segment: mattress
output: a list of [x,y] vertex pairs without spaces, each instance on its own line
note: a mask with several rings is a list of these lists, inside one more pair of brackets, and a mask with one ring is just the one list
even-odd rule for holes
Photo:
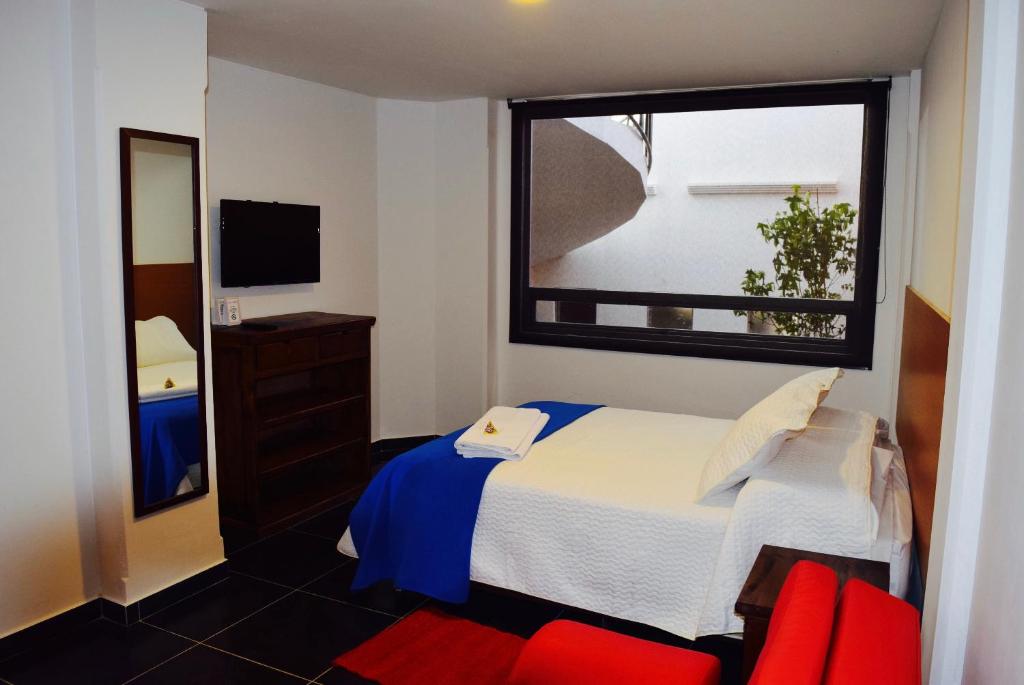
[[[143,403],[163,400],[196,394],[198,388],[197,363],[194,359],[190,361],[178,361],[137,368],[138,380],[139,401]],[[168,378],[172,381],[174,387],[166,388]]]
[[[476,581],[611,616],[647,624],[693,640],[699,635],[737,632],[743,626],[731,609],[760,545],[750,543],[752,535],[764,535],[765,527],[752,520],[764,516],[756,496],[737,507],[738,498],[754,479],[734,487],[699,505],[694,500],[704,463],[735,421],[693,416],[602,407],[535,445],[526,460],[499,464],[485,484],[473,540],[470,576]],[[897,506],[891,505],[878,516],[878,538],[862,556],[891,555],[898,546],[909,561],[908,548],[893,541]],[[342,554],[357,556],[348,530],[337,545]],[[811,538],[801,548],[829,552],[829,540]],[[874,426],[855,422],[866,434],[855,439],[873,441]],[[753,493],[772,488],[772,484],[754,483]]]

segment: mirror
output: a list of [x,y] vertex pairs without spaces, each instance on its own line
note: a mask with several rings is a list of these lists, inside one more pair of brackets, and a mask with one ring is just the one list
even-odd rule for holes
[[205,409],[203,299],[199,201],[199,142],[196,138],[122,128],[120,138],[122,209],[122,237],[126,339],[126,363],[132,450],[134,508],[136,518],[209,492],[208,481]]

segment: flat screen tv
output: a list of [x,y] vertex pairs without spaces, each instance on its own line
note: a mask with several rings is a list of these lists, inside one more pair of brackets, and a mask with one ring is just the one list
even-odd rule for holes
[[314,283],[320,280],[319,230],[320,222],[320,207],[315,206],[268,202],[230,200],[224,199],[220,204],[221,286],[226,287],[240,287],[287,284]]

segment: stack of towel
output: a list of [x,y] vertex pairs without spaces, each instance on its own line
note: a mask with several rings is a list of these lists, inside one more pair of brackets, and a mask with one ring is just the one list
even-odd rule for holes
[[515,408],[498,406],[491,409],[456,440],[455,445],[457,452],[464,457],[475,458],[479,457],[496,458],[517,461],[524,458],[549,419],[549,415],[534,408]]

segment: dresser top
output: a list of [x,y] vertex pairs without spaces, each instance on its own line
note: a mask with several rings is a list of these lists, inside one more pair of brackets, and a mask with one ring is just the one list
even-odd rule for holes
[[242,324],[269,324],[275,326],[273,330],[249,328],[243,325],[227,326],[211,326],[213,338],[222,340],[267,339],[277,337],[292,337],[307,331],[312,332],[316,329],[335,328],[350,328],[369,327],[375,325],[376,317],[370,316],[330,313],[311,311],[248,319],[244,320]]

